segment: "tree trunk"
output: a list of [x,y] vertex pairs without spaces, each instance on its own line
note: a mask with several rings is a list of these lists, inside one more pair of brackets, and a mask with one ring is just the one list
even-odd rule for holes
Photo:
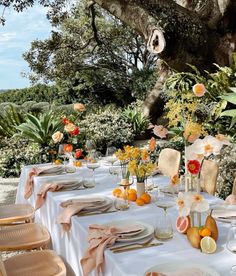
[[[135,30],[147,40],[148,50],[155,54],[172,68],[178,71],[185,71],[191,69],[186,64],[192,64],[203,70],[211,70],[213,62],[222,65],[230,65],[232,53],[236,50],[236,0],[93,0],[99,5]],[[161,75],[155,87],[148,97],[145,102],[145,113],[150,115],[155,108],[156,102],[160,91],[158,88],[163,82]]]

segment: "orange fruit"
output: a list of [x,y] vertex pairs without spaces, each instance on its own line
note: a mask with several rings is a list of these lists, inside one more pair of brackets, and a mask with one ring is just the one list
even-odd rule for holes
[[118,188],[115,188],[112,193],[114,195],[112,196],[119,197],[122,195],[122,190]]
[[137,191],[134,189],[129,189],[128,192],[128,194],[137,194]]
[[200,236],[204,237],[209,236],[211,236],[211,230],[205,227],[199,230],[199,232]]
[[137,197],[136,193],[131,193],[129,194],[128,195],[128,200],[131,201],[136,201]]
[[55,166],[56,165],[60,165],[62,163],[60,159],[58,159],[54,161]]
[[140,206],[142,206],[146,203],[142,200],[144,199],[139,198],[137,199],[136,200],[136,204]]
[[80,161],[75,161],[74,164],[76,167],[81,167],[82,166],[82,162]]
[[145,193],[139,198],[143,200],[145,204],[147,204],[151,202],[151,196],[149,194]]

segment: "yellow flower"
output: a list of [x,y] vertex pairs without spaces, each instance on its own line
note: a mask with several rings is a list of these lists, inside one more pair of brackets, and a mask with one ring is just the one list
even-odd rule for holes
[[82,112],[86,110],[85,106],[81,103],[75,103],[73,106],[74,110],[77,111]]
[[149,155],[147,150],[145,148],[143,151],[142,149],[141,156],[142,160],[144,161],[148,160]]
[[73,132],[76,128],[76,127],[73,123],[69,123],[65,125],[64,130],[69,133]]
[[185,126],[183,135],[184,137],[188,142],[192,143],[200,137],[203,133],[202,126],[200,124],[190,121],[188,121]]
[[180,179],[178,175],[173,175],[175,176],[172,176],[171,180],[171,184],[174,186],[175,186],[180,183]]

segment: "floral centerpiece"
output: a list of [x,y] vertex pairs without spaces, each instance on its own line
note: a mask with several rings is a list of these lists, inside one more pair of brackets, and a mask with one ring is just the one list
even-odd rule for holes
[[75,105],[74,103],[74,109],[77,113],[76,114],[78,115],[73,115],[66,117],[62,117],[62,128],[54,133],[52,136],[52,139],[55,146],[58,149],[60,145],[64,144],[64,151],[69,157],[69,159],[79,159],[83,154],[83,134],[80,129],[76,122],[77,120],[85,110],[85,106],[84,105],[80,103],[76,103]]
[[121,161],[122,171],[122,177],[128,178],[126,177],[130,175],[131,175],[136,177],[137,181],[137,196],[140,197],[144,192],[145,194],[145,181],[147,177],[151,175],[154,170],[156,166],[155,165],[150,159],[150,157],[147,149],[141,149],[137,147],[127,146],[125,146],[122,151],[121,149],[116,152],[116,154],[117,158]]

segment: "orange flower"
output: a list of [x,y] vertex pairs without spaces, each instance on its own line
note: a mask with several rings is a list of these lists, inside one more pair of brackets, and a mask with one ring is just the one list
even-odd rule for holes
[[201,97],[205,94],[206,90],[205,86],[203,84],[199,83],[198,83],[194,85],[193,88],[193,92],[197,97]]
[[72,152],[73,150],[73,146],[70,144],[65,144],[64,147],[64,152]]
[[168,130],[162,125],[155,125],[153,131],[155,135],[161,138],[166,138],[167,134],[168,134]]
[[154,152],[156,145],[156,141],[154,137],[153,136],[150,140],[149,145],[149,150],[152,152]]

